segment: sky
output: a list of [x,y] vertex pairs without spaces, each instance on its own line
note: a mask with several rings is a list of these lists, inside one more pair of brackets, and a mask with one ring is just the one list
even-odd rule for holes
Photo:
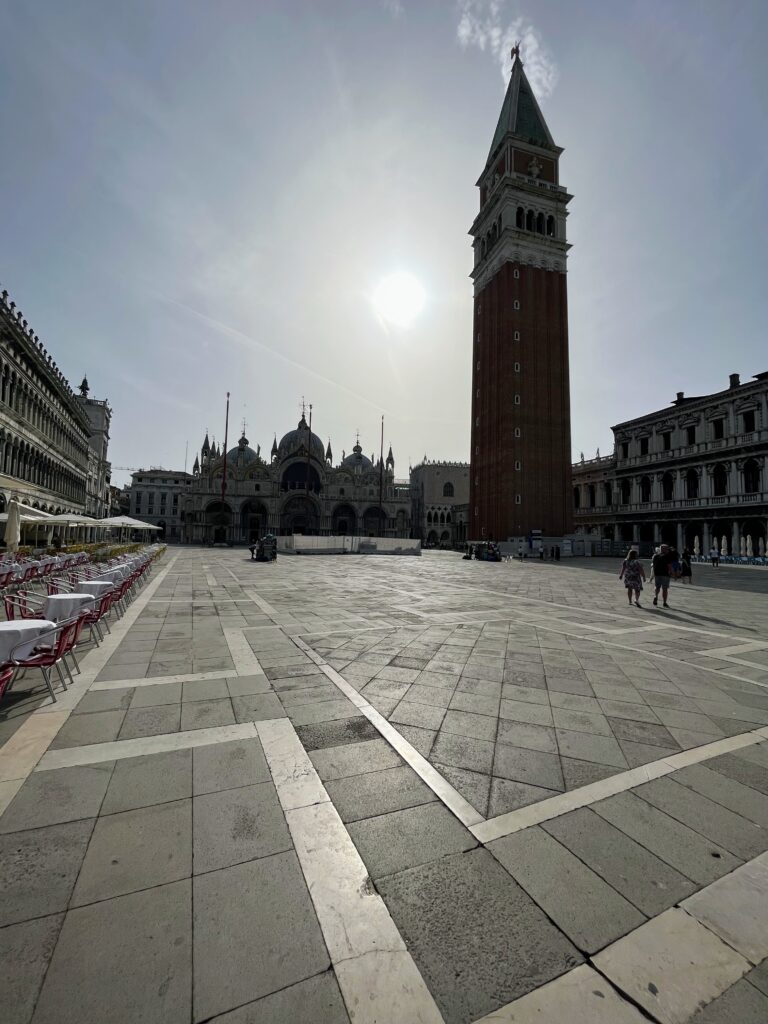
[[[479,207],[476,189],[502,103],[512,40],[521,38],[524,65],[555,141],[562,147],[561,181],[570,191],[568,282],[573,458],[612,450],[611,425],[665,406],[678,391],[700,395],[726,388],[729,372],[749,376],[768,369],[765,238],[768,221],[768,3],[695,0],[536,0],[152,0],[0,0],[1,159],[0,280],[74,386],[87,373],[93,397],[107,398],[113,410],[110,453],[114,467],[185,466],[191,467],[206,430],[223,443],[226,391],[231,391],[230,446],[236,444],[244,418],[250,445],[265,448],[297,425],[303,398],[313,405],[313,428],[339,459],[359,438],[366,454],[378,450],[382,414],[400,478],[422,458],[469,459],[472,311],[470,225]],[[407,326],[387,319],[373,301],[383,280],[405,273],[423,289],[423,307]],[[127,482],[130,472],[115,468],[112,482]]]

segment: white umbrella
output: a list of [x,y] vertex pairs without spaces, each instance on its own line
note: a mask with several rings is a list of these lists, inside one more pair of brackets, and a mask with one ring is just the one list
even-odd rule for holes
[[694,539],[694,543],[693,547],[694,551],[694,554],[698,557],[700,553],[700,544],[698,535],[696,535]]
[[751,535],[747,535],[746,542],[746,553],[747,557],[753,557],[754,553],[753,547],[753,543]]
[[721,539],[721,555],[726,556],[728,553],[727,537],[724,533]]
[[742,535],[740,539],[740,553],[741,557],[746,557],[746,538]]
[[8,514],[4,536],[6,547],[9,552],[16,552],[19,546],[21,537],[21,518],[18,504],[15,500],[11,500],[8,509]]
[[759,555],[762,557],[765,555],[765,546],[764,539],[760,536],[758,546]]

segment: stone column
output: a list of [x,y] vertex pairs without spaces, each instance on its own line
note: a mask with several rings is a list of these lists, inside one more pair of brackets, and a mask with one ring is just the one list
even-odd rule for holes
[[701,553],[706,556],[708,556],[711,545],[710,530],[709,524],[705,522],[703,525],[702,534],[702,546]]
[[677,549],[680,553],[683,549],[684,545],[684,534],[683,527],[682,523],[678,522],[676,528],[677,545]]
[[740,533],[738,524],[735,521],[732,525],[732,532],[730,550],[731,555],[740,555]]

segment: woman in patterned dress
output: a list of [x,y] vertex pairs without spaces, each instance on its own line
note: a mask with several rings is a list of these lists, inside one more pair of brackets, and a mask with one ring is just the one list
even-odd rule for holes
[[619,576],[619,580],[623,579],[627,593],[628,601],[631,607],[633,592],[635,599],[635,606],[640,607],[639,599],[640,592],[643,588],[643,582],[646,578],[644,568],[638,557],[638,553],[635,549],[631,549],[623,563]]

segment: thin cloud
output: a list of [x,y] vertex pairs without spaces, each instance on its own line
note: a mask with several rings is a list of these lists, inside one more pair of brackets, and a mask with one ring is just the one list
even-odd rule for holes
[[521,55],[524,62],[527,76],[538,99],[545,99],[552,94],[558,82],[558,69],[551,55],[533,24],[521,15],[508,20],[510,4],[505,0],[458,0],[459,21],[457,27],[457,38],[463,48],[475,47],[483,52],[488,52],[498,65],[505,84],[510,72],[510,52],[516,41],[520,41]]

